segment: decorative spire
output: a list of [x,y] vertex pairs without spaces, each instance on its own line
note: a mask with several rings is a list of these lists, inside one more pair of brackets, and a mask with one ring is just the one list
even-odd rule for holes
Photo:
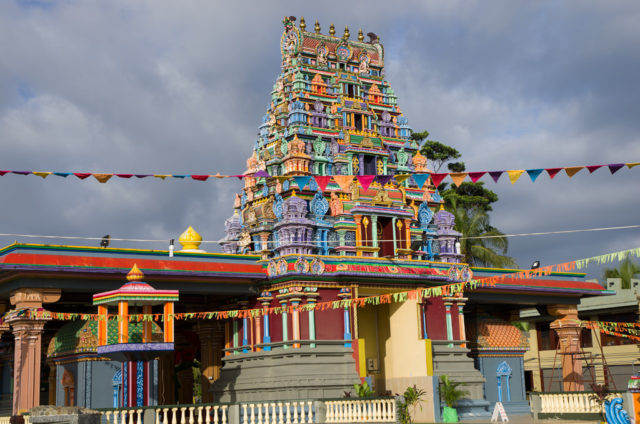
[[296,197],[296,193],[295,190],[292,190],[292,197]]
[[304,17],[301,17],[300,19],[300,23],[299,25],[301,30],[305,31],[306,27],[306,25]]
[[202,236],[195,231],[190,225],[180,236],[178,239],[182,246],[182,250],[198,250],[202,240]]
[[364,41],[364,37],[362,29],[360,27],[358,35],[358,39],[361,43],[362,42]]
[[321,32],[321,28],[318,20],[316,18],[315,23],[315,25],[314,30],[315,28],[315,33],[319,33],[318,34]]
[[345,27],[343,38],[346,39],[344,40],[349,39],[350,35],[349,29],[348,26],[345,26]]
[[144,277],[144,275],[142,271],[137,267],[137,264],[134,264],[130,271],[128,272],[127,277],[127,281],[132,282],[138,282],[143,281]]
[[333,38],[335,35],[335,27],[333,23],[331,23],[329,31],[329,33]]

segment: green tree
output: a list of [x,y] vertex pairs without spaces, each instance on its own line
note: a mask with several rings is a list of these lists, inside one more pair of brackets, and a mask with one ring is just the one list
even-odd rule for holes
[[506,256],[508,245],[508,241],[504,234],[497,229],[491,226],[489,217],[486,211],[480,208],[476,207],[469,209],[459,205],[453,199],[450,211],[454,214],[455,220],[455,229],[463,234],[460,241],[461,247],[461,251],[464,256],[464,261],[473,266],[488,266],[500,268],[513,268],[517,266],[513,258]]
[[608,268],[603,271],[603,279],[605,280],[608,278],[619,278],[623,281],[621,285],[622,289],[631,289],[631,279],[635,278],[640,275],[640,265],[634,262],[627,255],[619,264],[617,268],[610,269]]
[[[429,133],[428,131],[423,131],[421,132],[416,132],[412,133],[411,138],[419,143],[423,143],[420,150],[421,154],[425,155],[432,164],[434,172],[438,173],[442,166],[446,163],[454,159],[458,159],[461,155],[458,150],[454,148],[433,140],[427,140]],[[461,171],[452,171],[455,172],[463,172]]]

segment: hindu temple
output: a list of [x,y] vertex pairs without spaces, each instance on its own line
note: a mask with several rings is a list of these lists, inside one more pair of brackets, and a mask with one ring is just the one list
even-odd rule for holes
[[[354,391],[354,384],[365,382],[378,394],[400,393],[413,384],[425,390],[427,398],[420,415],[424,421],[440,420],[438,377],[444,375],[467,383],[468,396],[457,407],[462,418],[487,418],[498,400],[509,413],[529,413],[525,390],[523,357],[528,348],[528,337],[511,322],[521,320],[520,310],[535,308],[561,330],[558,337],[569,342],[581,329],[575,312],[581,297],[606,293],[598,283],[584,281],[585,274],[566,272],[522,279],[504,278],[494,285],[468,285],[473,279],[510,274],[513,270],[471,267],[463,262],[453,214],[444,209],[441,195],[430,179],[429,160],[411,138],[412,130],[385,72],[385,50],[377,34],[336,30],[332,23],[324,34],[318,21],[310,28],[303,18],[286,17],[280,42],[281,65],[254,140],[245,140],[248,158],[241,191],[231,200],[220,253],[206,252],[201,245],[202,237],[192,226],[180,236],[181,250],[156,250],[16,244],[0,249],[0,298],[4,300],[1,402],[14,415],[39,404],[74,405],[95,408],[161,405],[331,399]],[[576,389],[575,361],[562,370],[568,390]],[[104,317],[96,322],[82,317],[97,312]]]

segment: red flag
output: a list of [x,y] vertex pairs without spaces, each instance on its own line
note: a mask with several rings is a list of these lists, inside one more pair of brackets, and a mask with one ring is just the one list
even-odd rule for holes
[[486,174],[486,172],[471,172],[468,174],[473,183],[476,183],[482,176]]
[[550,177],[550,179],[553,179],[563,168],[548,168],[544,169],[546,170]]
[[365,191],[368,189],[370,185],[376,177],[375,175],[364,175],[362,176],[357,176],[357,178],[362,187]]
[[80,179],[85,179],[92,175],[91,173],[74,173],[74,175]]
[[331,179],[331,176],[314,176],[315,179],[321,191],[325,191],[327,186]]
[[432,182],[434,186],[438,187],[443,180],[447,177],[448,173],[432,173],[431,176]]
[[191,175],[191,178],[198,181],[206,181],[209,177],[209,175]]
[[591,166],[586,166],[590,173],[592,173],[603,166],[605,165],[589,165]]
[[129,178],[133,177],[133,174],[115,174],[117,177],[122,178]]

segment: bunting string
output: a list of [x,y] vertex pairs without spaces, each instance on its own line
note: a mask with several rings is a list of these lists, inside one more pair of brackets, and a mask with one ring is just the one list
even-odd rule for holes
[[176,179],[202,181],[213,179],[238,178],[274,178],[282,182],[292,179],[301,190],[314,178],[321,191],[325,191],[332,179],[341,189],[346,191],[354,178],[366,191],[374,181],[382,186],[395,180],[395,184],[400,184],[412,177],[411,183],[421,189],[430,177],[432,185],[438,187],[448,176],[454,185],[458,186],[468,178],[474,183],[488,174],[496,184],[503,174],[507,174],[512,185],[525,173],[529,176],[531,181],[535,182],[544,171],[552,181],[563,170],[567,177],[571,178],[585,168],[590,175],[601,168],[608,168],[612,176],[625,166],[629,169],[639,166],[640,162],[628,162],[597,165],[572,166],[549,168],[519,169],[471,172],[433,173],[418,172],[404,173],[393,175],[345,175],[323,176],[272,176],[264,170],[233,175],[209,174],[179,174],[157,173],[112,173],[78,172],[28,171],[0,170],[0,177],[10,174],[23,176],[34,175],[45,179],[50,176],[66,178],[72,175],[81,180],[92,177],[99,183],[106,183],[114,177],[122,179],[140,179],[150,177],[163,180],[170,179]]

